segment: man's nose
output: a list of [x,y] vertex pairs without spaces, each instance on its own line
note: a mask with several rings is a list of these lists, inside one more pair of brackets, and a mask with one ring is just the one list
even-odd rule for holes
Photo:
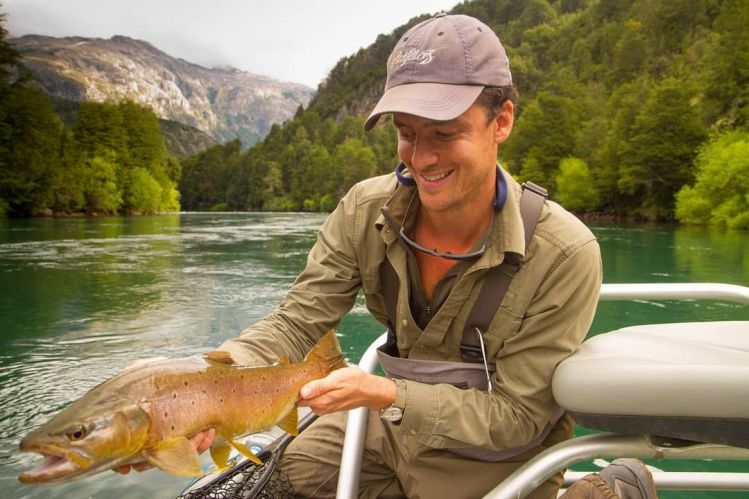
[[438,156],[436,149],[428,140],[422,138],[414,141],[411,156],[411,166],[417,169],[427,167],[437,162]]

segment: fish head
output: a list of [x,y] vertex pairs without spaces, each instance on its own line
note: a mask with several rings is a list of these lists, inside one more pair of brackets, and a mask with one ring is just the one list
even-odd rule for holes
[[44,458],[43,462],[35,468],[19,475],[19,480],[24,483],[58,483],[86,476],[133,461],[146,443],[150,426],[150,419],[145,411],[133,402],[114,402],[107,404],[93,404],[89,407],[76,403],[64,410],[48,422],[26,436],[20,443],[20,451],[25,452],[33,452],[41,454]]

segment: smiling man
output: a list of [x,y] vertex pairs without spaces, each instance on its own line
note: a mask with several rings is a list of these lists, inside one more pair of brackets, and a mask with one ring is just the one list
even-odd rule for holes
[[[394,174],[368,179],[354,186],[324,223],[305,268],[278,309],[224,345],[243,364],[264,364],[285,355],[298,362],[325,332],[337,326],[362,288],[369,311],[389,329],[388,341],[378,354],[386,376],[371,375],[350,366],[304,386],[299,401],[322,416],[290,444],[279,466],[299,497],[335,497],[347,409],[365,406],[370,409],[360,481],[360,497],[479,497],[538,452],[571,436],[572,422],[555,404],[550,385],[555,366],[577,349],[592,322],[601,282],[601,257],[595,237],[580,221],[546,197],[536,185],[525,190],[497,164],[498,148],[510,135],[514,120],[516,94],[504,48],[490,28],[473,17],[441,14],[412,28],[400,39],[389,59],[385,92],[364,125],[369,131],[382,115],[391,115],[398,134],[399,163]],[[555,497],[563,477],[557,475],[536,489],[536,497]]]

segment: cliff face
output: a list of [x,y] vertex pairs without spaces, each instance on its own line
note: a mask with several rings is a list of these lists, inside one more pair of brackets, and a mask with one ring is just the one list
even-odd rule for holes
[[300,84],[288,83],[234,69],[209,69],[168,55],[146,42],[119,36],[106,39],[74,37],[60,38],[33,35],[8,40],[22,55],[24,64],[34,72],[36,80],[54,97],[80,101],[99,101],[126,98],[151,107],[159,117],[179,122],[200,129],[221,143],[238,137],[246,145],[252,144],[267,134],[273,124],[280,123],[294,115],[299,105],[307,105],[313,93],[312,89]]

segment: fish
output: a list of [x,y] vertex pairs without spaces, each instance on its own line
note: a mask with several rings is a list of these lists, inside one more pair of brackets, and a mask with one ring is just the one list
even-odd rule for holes
[[19,450],[41,454],[44,459],[40,465],[19,475],[20,482],[31,484],[50,484],[66,482],[126,464],[145,462],[170,474],[182,477],[195,477],[203,474],[198,453],[188,437],[206,429],[215,428],[216,434],[209,453],[218,468],[225,468],[232,448],[260,465],[260,460],[238,438],[277,426],[295,436],[298,431],[297,406],[299,390],[309,381],[322,378],[334,370],[347,366],[335,333],[332,329],[324,335],[300,363],[291,363],[285,356],[271,366],[250,367],[237,365],[227,351],[214,351],[198,356],[176,359],[157,360],[127,369],[98,385],[21,440]]

